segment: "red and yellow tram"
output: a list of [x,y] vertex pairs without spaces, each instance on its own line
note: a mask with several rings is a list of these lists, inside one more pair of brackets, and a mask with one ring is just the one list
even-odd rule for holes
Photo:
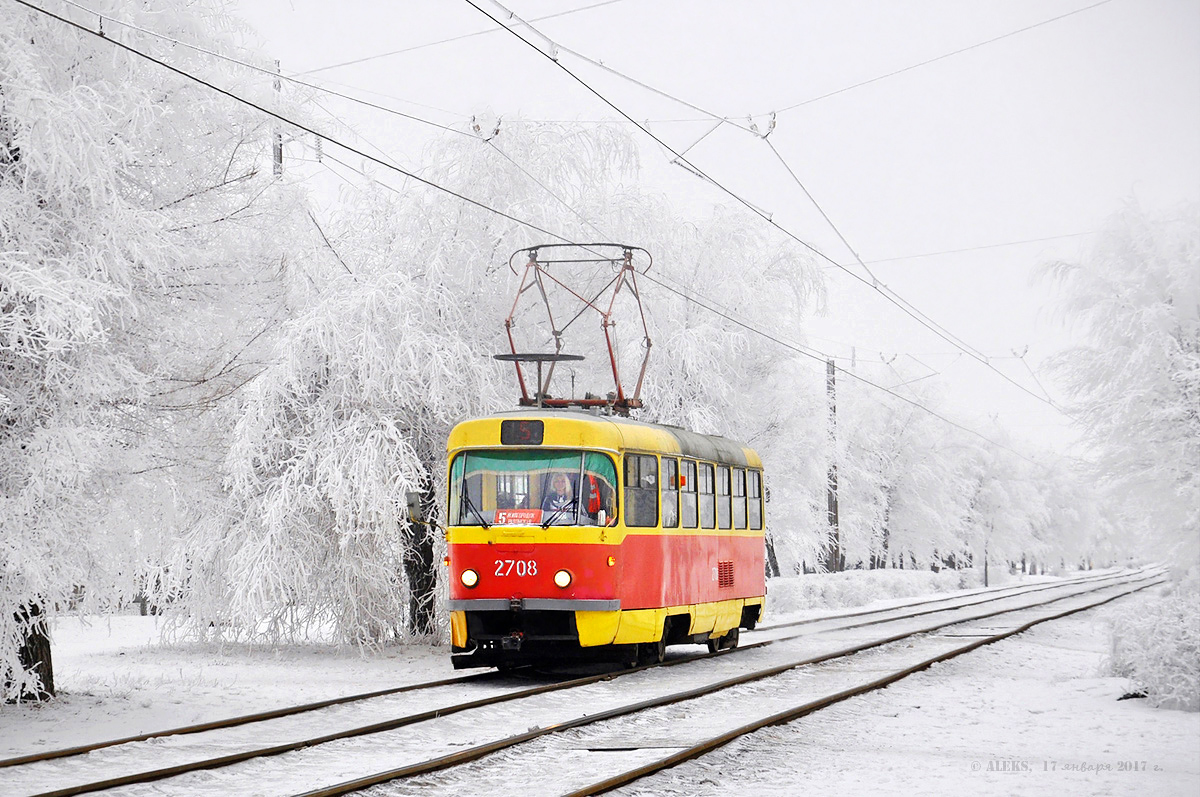
[[453,662],[456,668],[592,659],[630,662],[661,660],[667,643],[707,643],[713,649],[736,646],[739,628],[753,628],[762,616],[765,594],[762,465],[756,452],[728,439],[581,410],[537,408],[458,423],[449,436],[448,555]]

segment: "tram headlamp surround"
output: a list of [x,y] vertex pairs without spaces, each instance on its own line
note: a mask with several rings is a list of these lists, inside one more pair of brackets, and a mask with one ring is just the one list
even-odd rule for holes
[[556,572],[554,576],[554,583],[560,588],[564,588],[564,589],[570,585],[572,581],[572,576],[570,572],[564,569]]
[[478,573],[472,569],[465,569],[460,575],[460,580],[463,585],[468,588],[472,588],[476,586],[479,581]]

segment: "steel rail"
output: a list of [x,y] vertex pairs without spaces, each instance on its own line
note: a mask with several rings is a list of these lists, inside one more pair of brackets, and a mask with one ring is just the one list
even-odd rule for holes
[[[1067,587],[1112,580],[1144,573],[1150,568],[1143,568],[1131,573],[1114,574],[1059,584],[1039,585],[1007,595],[991,596],[945,607],[909,613],[894,619],[906,619],[960,609],[987,603],[1019,597],[1063,586]],[[886,623],[893,620],[889,617],[882,617],[874,620],[835,626],[829,630],[844,630]],[[804,620],[788,624],[781,624],[773,628],[782,628],[794,625],[803,625],[822,621],[818,618],[811,620]],[[843,615],[839,617],[852,617],[883,612],[888,610],[876,610],[857,614]],[[792,639],[799,635],[780,637],[777,641]],[[1160,573],[1162,568],[1155,568],[1154,573]]]
[[946,661],[1024,632],[1037,625],[1093,609],[1163,582],[1157,581],[1119,593],[1102,600],[1025,623],[1011,630],[985,637],[869,682],[783,711],[711,738],[665,758],[569,793],[566,797],[584,797],[604,793],[700,756],[719,748],[738,738],[767,727],[786,724],[853,697],[880,689],[940,662]]
[[[0,768],[27,764],[84,754],[96,750],[163,737],[192,734],[235,727],[246,724],[290,716],[329,707],[412,691],[483,680],[499,680],[505,675],[493,671],[391,688],[319,701],[185,726],[37,753],[32,753],[0,760]],[[917,606],[953,600],[960,597],[997,594],[1002,591],[1013,590],[1011,597],[1057,586],[1065,586],[1112,578],[1119,574],[1110,573],[1065,579],[1052,585],[1010,585],[971,592],[966,595],[948,596],[902,604],[895,606],[813,618],[786,623],[757,627],[760,632],[819,622],[835,621],[848,618],[901,610]],[[698,654],[663,662],[661,666],[670,666],[703,658],[708,654]],[[747,644],[740,649],[753,649],[769,642]],[[565,685],[583,685],[572,679]],[[640,671],[646,667],[638,667],[624,672]],[[622,672],[597,677],[617,676]],[[779,642],[795,637],[782,637]],[[970,606],[983,601],[961,605]]]
[[[1111,584],[1084,590],[1031,605],[1001,610],[939,624],[848,647],[840,650],[742,675],[707,685],[614,708],[539,728],[437,758],[393,769],[303,793],[296,797],[335,797],[391,781],[449,768],[473,761],[495,752],[550,734],[704,696],[721,690],[771,677],[790,670],[848,656],[942,628],[1018,611],[1039,608],[1059,601],[1077,597],[1117,586]],[[1163,577],[1160,573],[1136,578],[1126,578],[1121,584],[1126,585]]]
[[[257,758],[278,755],[344,739],[384,732],[472,709],[479,708],[612,679],[657,666],[675,666],[710,657],[733,654],[808,635],[797,634],[772,640],[766,640],[712,654],[707,653],[681,657],[657,664],[646,665],[621,671],[591,675],[464,702],[319,736],[251,750],[129,774],[40,793],[35,797],[67,797],[110,788],[160,780],[195,771],[218,768]],[[953,606],[906,615],[893,616],[824,630],[833,631],[901,621],[928,614],[949,612],[963,607]],[[993,597],[965,605],[966,607],[1020,597],[1025,594],[1042,591],[1058,586],[1070,588],[1079,584],[1040,585],[1023,593]],[[827,658],[836,658],[930,630],[925,630],[898,635],[876,643],[836,652]],[[1011,611],[1006,609],[999,612],[949,622],[933,627],[938,628]],[[1108,581],[1127,577],[1132,574],[1122,573],[1097,577],[1087,581]],[[787,665],[785,669],[826,660],[819,658]],[[1059,601],[1086,592],[1055,598]]]
[[314,702],[169,729],[55,750],[36,753],[0,760],[0,768],[32,763],[83,754],[103,748],[169,736],[190,734],[239,726],[245,724],[294,715],[327,707],[412,691],[479,680],[497,679],[500,674],[495,672],[485,672],[386,689]]
[[[945,602],[970,597],[997,595],[1002,592],[1011,591],[1014,595],[1026,593],[1047,585],[1046,583],[1032,584],[1001,585],[994,587],[960,591],[955,594],[947,595],[899,604],[893,607],[868,609],[769,624],[758,625],[755,630],[761,632],[778,629],[880,613],[894,609],[905,609]],[[1053,585],[1064,586],[1111,578],[1115,575],[1127,575],[1145,572],[1150,567],[1142,567],[1127,573],[1090,573],[1086,575],[1062,579]]]

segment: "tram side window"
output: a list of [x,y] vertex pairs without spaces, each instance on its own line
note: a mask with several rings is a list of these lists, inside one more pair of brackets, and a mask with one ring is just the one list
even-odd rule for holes
[[684,460],[681,464],[680,486],[681,525],[687,528],[696,528],[698,523],[697,486],[697,462]]
[[763,529],[761,492],[761,473],[757,471],[748,471],[747,476],[747,498],[749,525],[750,529]]
[[625,525],[631,527],[652,527],[657,525],[658,481],[658,470],[656,457],[647,455],[625,455]]
[[662,527],[667,528],[674,528],[679,526],[678,483],[678,460],[664,457],[661,461],[662,465],[661,493],[662,499]]
[[731,529],[730,467],[720,465],[717,470],[717,507],[718,527],[722,529]]
[[733,528],[738,529],[745,529],[747,520],[746,497],[746,471],[740,468],[732,469],[732,486]]
[[715,528],[714,466],[710,464],[700,463],[698,477],[699,507],[700,522],[701,528]]

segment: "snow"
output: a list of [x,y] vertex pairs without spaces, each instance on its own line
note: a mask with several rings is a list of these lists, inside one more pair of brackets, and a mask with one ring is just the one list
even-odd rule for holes
[[[625,789],[634,794],[794,794],[800,782],[820,783],[823,793],[1038,794],[1190,794],[1200,783],[1200,714],[1154,709],[1141,700],[1116,701],[1129,687],[1127,680],[1101,675],[1109,644],[1105,609],[1049,624],[904,680],[883,691],[851,700],[784,726],[754,734],[698,761],[690,762]],[[7,756],[111,738],[321,699],[453,676],[446,648],[395,648],[360,656],[357,651],[317,646],[205,648],[159,642],[159,618],[124,615],[84,624],[77,619],[59,620],[54,629],[56,668],[63,696],[45,705],[4,706],[0,711],[0,755]],[[324,756],[333,772],[354,776],[448,746],[458,749],[484,741],[479,731],[509,721],[513,733],[554,722],[582,701],[590,713],[662,687],[665,677],[674,691],[735,666],[736,657],[721,657],[705,676],[691,665],[634,674],[584,690],[558,693],[517,713],[504,705],[474,718],[471,712],[369,739],[356,739],[332,745]],[[680,744],[682,729],[647,716],[634,722],[646,730],[637,750],[605,754],[613,761],[652,761]],[[780,683],[748,687],[720,715],[772,713],[797,694],[779,695]],[[575,732],[554,735],[541,744],[559,747],[564,760],[583,762],[588,751],[629,739],[598,727],[585,746]],[[174,787],[217,794],[239,782],[234,772],[182,778]],[[380,717],[415,710],[414,702],[462,699],[449,691],[373,709]],[[807,656],[838,645],[856,631],[797,640]],[[437,794],[448,780],[430,776],[380,790],[383,794],[423,787]],[[288,755],[265,763],[275,785],[288,786]],[[855,667],[874,673],[896,652],[855,656]],[[824,676],[815,671],[794,673],[789,689],[803,691]],[[880,578],[861,573],[837,578],[860,581],[856,594],[879,589]],[[563,776],[543,776],[538,785],[549,793],[569,784]],[[503,753],[519,778],[523,753]],[[795,657],[786,651],[767,649],[758,658]],[[783,601],[770,620],[797,612]],[[1136,762],[1137,772],[1116,771],[1121,762]],[[334,731],[328,718],[304,720]],[[155,788],[135,787],[127,793],[156,793]],[[157,748],[166,756],[175,745],[167,741]]]
[[454,676],[446,647],[393,647],[363,657],[354,649],[312,645],[267,646],[227,645],[223,649],[196,645],[170,645],[160,642],[160,618],[122,615],[85,622],[75,617],[58,619],[52,630],[53,654],[59,697],[50,703],[12,705],[0,707],[0,756],[6,757],[100,741],[336,697]]
[[[953,593],[962,590],[974,591],[983,589],[982,573],[972,569],[931,571],[926,569],[914,570],[879,569],[875,570],[853,570],[816,576],[806,575],[775,578],[769,582],[768,623],[799,612],[816,610],[823,613],[830,609],[886,605],[884,601],[894,601],[934,593]],[[1012,574],[999,567],[993,567],[988,575],[991,588],[1056,580],[1052,577]],[[1065,578],[1073,578],[1105,572],[1101,570],[1087,571],[1070,571],[1060,574]]]
[[[767,729],[730,744],[719,752],[621,790],[622,795],[727,794],[792,795],[802,783],[820,784],[822,794],[1034,795],[1194,795],[1200,792],[1200,714],[1153,709],[1142,700],[1116,700],[1129,689],[1127,680],[1102,675],[1108,644],[1106,608],[1051,623],[911,676],[884,690],[861,696],[781,727]],[[1123,600],[1145,602],[1145,596]]]

